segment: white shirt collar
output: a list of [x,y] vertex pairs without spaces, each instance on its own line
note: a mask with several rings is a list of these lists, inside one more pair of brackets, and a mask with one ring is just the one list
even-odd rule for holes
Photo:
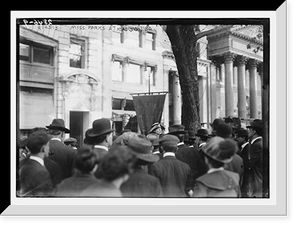
[[250,143],[248,142],[244,142],[246,143],[242,144],[241,149],[245,149],[243,148],[248,144]]
[[44,160],[41,158],[31,155],[30,158],[31,159],[36,161],[42,165],[43,167],[44,165]]
[[224,168],[222,167],[218,167],[220,168],[212,168],[207,171],[207,174],[212,173],[218,171],[224,170]]
[[206,144],[206,142],[201,142],[203,143],[200,143],[199,147],[200,147]]
[[108,151],[108,147],[101,145],[95,145],[94,148],[105,149],[107,151]]
[[53,140],[57,140],[61,142],[61,140],[62,139],[58,138],[53,137],[53,138],[50,139]]
[[171,152],[168,152],[164,153],[163,157],[170,156],[174,156],[175,158],[175,153]]
[[177,146],[184,145],[184,142],[179,142],[177,145]]
[[261,136],[254,138],[251,142],[252,145],[256,140],[263,138]]

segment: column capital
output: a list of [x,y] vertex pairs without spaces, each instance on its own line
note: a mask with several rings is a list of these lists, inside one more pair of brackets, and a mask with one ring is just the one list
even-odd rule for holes
[[231,52],[227,52],[223,54],[223,59],[225,63],[228,62],[233,62],[237,55],[237,54]]
[[223,65],[223,57],[221,56],[214,56],[210,57],[210,59],[216,67],[220,67],[221,65],[222,63]]
[[257,68],[259,63],[259,61],[255,59],[249,59],[247,63],[248,67],[247,65],[248,68],[253,68],[253,67]]
[[235,58],[235,64],[238,66],[242,65],[246,65],[249,59],[248,57],[240,55],[236,55],[238,56]]

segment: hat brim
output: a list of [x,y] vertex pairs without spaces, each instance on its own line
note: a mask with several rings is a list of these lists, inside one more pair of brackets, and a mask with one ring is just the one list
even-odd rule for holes
[[184,131],[175,131],[167,133],[173,135],[181,134],[185,134],[188,132]]
[[66,133],[70,133],[70,130],[64,127],[58,126],[48,125],[50,126],[47,126],[45,127],[51,130],[57,130],[64,131]]
[[195,135],[195,136],[202,137],[209,137],[209,135],[196,134]]
[[103,135],[111,133],[111,132],[115,131],[115,129],[111,129],[96,133],[94,132],[92,128],[88,130],[87,129],[86,135],[89,137],[94,137]]
[[136,157],[142,160],[149,162],[155,162],[159,160],[160,159],[159,156],[151,153],[146,154],[136,153],[135,152]]

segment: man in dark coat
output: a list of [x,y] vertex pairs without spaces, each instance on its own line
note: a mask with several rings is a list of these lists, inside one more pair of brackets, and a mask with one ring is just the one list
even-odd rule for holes
[[150,141],[144,138],[133,138],[129,140],[127,145],[129,148],[135,155],[138,159],[134,167],[134,172],[130,174],[129,179],[121,185],[121,190],[124,197],[149,197],[153,198],[158,197],[162,197],[162,191],[159,179],[147,173],[147,167],[150,163],[154,163],[159,160],[159,156],[156,155],[151,152],[152,145]]
[[[108,153],[109,149],[109,148],[112,144],[112,132],[115,130],[111,128],[111,124],[109,119],[103,118],[102,119],[98,119],[93,122],[93,124],[92,128],[86,131],[86,135],[85,144],[94,146],[94,152],[97,156],[98,157],[98,161],[101,162],[102,158]],[[95,171],[95,175],[97,178],[101,178],[101,173],[100,166],[98,166],[98,168],[96,172]]]
[[[45,157],[44,159],[44,163],[45,167],[48,171],[50,174],[51,180],[53,184],[54,187],[62,181],[61,173],[61,169],[59,165],[54,161],[49,158],[50,157]],[[22,148],[26,155],[26,157],[22,158],[23,159],[19,161],[19,169],[30,159],[31,153],[27,146],[28,137],[20,143],[19,147]],[[47,132],[46,128],[37,127],[35,128],[34,128],[30,131],[29,136],[36,132],[36,131],[43,132],[46,134],[47,134]]]
[[157,177],[160,181],[162,188],[163,193],[163,197],[185,197],[189,196],[193,186],[193,179],[190,167],[186,163],[182,162],[175,157],[175,153],[177,148],[178,138],[173,135],[168,134],[163,136],[160,140],[160,144],[161,150],[163,154],[163,158],[151,165],[148,171],[150,175]]
[[48,156],[49,152],[49,142],[50,138],[46,133],[37,131],[31,135],[28,139],[27,144],[28,149],[30,150],[31,154],[29,158],[19,170],[20,186],[20,196],[52,196],[53,186],[49,173],[45,167],[44,158]]
[[62,119],[54,119],[52,123],[49,126],[45,126],[49,129],[49,136],[51,136],[51,139],[49,143],[50,147],[49,158],[54,161],[61,167],[61,171],[62,179],[64,179],[68,178],[72,176],[73,168],[73,163],[74,157],[76,150],[72,148],[67,146],[63,143],[63,138],[64,140],[65,133],[70,133],[70,130],[65,127],[64,120]]
[[207,167],[204,162],[201,153],[199,149],[195,147],[190,147],[183,143],[184,138],[184,134],[187,132],[183,129],[186,128],[182,125],[174,125],[170,127],[170,131],[169,134],[176,136],[177,136],[180,142],[177,145],[177,149],[175,153],[176,158],[181,161],[189,165],[190,168],[192,173],[192,176],[194,180],[200,176],[206,173],[207,169]]
[[263,133],[263,124],[262,120],[256,119],[247,127],[249,130],[249,145],[248,156],[244,158],[245,169],[243,185],[242,186],[242,197],[263,197],[262,188],[263,164],[263,141],[262,137]]

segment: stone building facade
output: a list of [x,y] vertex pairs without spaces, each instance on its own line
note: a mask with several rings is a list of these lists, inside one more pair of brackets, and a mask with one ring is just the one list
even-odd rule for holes
[[[63,118],[67,127],[71,130],[71,136],[76,138],[81,145],[86,130],[91,127],[94,120],[102,117],[111,119],[113,127],[119,132],[123,130],[130,118],[136,115],[133,105],[132,93],[159,92],[167,92],[162,119],[162,123],[167,127],[172,124],[181,123],[181,93],[179,79],[176,66],[169,39],[161,27],[153,25],[148,26],[128,25],[122,27],[118,25],[54,25],[50,28],[46,26],[36,25],[22,25],[19,29],[19,78],[18,82],[19,90],[19,129],[23,135],[30,129],[39,126],[43,127],[50,124],[53,118]],[[250,36],[241,29],[232,31],[225,28],[217,28],[215,33],[198,41],[197,48],[199,50],[198,69],[201,122],[207,124],[217,117],[231,116],[252,117],[259,117],[261,109],[261,103],[257,103],[260,97],[260,82],[256,72],[258,62],[262,60],[262,53],[253,54],[244,47]],[[248,110],[250,106],[256,109]],[[250,104],[246,102],[249,97]],[[239,88],[243,89],[242,93]]]

